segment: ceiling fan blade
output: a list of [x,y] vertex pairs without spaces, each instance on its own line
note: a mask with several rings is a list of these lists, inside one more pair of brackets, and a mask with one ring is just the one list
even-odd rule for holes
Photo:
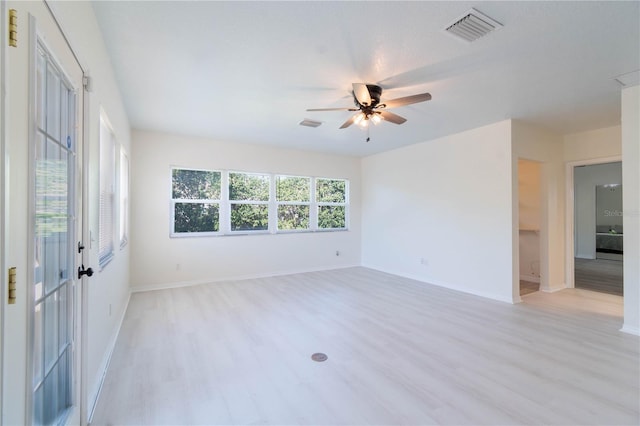
[[305,111],[357,111],[359,110],[355,108],[346,107],[342,108],[322,108],[308,109]]
[[341,129],[347,128],[353,124],[355,119],[358,115],[359,114],[355,114],[346,121],[344,122],[340,128]]
[[392,113],[388,111],[376,111],[378,112],[375,112],[380,114],[384,120],[391,122],[395,124],[402,124],[407,121],[406,119],[396,114]]
[[372,101],[371,96],[368,89],[366,84],[362,83],[353,83],[352,86],[354,95],[356,99],[361,105],[366,106],[370,106]]
[[393,108],[411,104],[427,101],[431,99],[431,95],[428,93],[419,94],[398,98],[383,102],[386,108]]

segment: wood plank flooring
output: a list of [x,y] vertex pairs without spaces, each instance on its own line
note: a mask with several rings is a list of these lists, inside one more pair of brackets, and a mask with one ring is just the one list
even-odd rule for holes
[[522,280],[520,280],[520,296],[522,296],[530,294],[539,291],[540,284],[539,283]]
[[622,296],[623,294],[623,262],[618,260],[596,259],[587,259],[575,258],[575,287]]
[[[514,305],[493,301],[363,268],[338,270],[206,285],[133,294],[91,424],[100,425],[123,424],[308,424],[337,425],[391,424],[504,425],[526,424],[599,425],[636,424],[640,422],[639,392],[639,338],[618,331],[622,324],[622,298],[573,288],[550,294],[539,292],[527,295],[524,303]],[[315,362],[309,357],[317,351],[328,354],[327,362]]]

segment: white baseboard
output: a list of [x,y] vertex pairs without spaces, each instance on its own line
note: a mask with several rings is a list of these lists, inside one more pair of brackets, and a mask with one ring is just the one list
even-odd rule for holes
[[322,271],[343,269],[362,266],[359,264],[348,264],[350,265],[331,266],[316,268],[310,268],[294,270],[281,271],[258,274],[250,274],[216,278],[212,279],[175,282],[147,285],[135,285],[131,286],[131,293],[169,289],[222,282],[264,278],[289,275],[301,273],[316,272]]
[[424,277],[379,267],[363,264],[363,267],[398,276],[411,279],[432,285],[445,288],[456,291],[502,302],[511,304],[515,304],[521,302],[519,295],[512,297],[504,296],[486,292],[471,290],[465,287],[449,283],[442,282],[438,282],[431,280],[427,281]]
[[640,328],[639,328],[625,324],[624,324],[620,331],[626,333],[638,336],[640,336]]
[[540,277],[538,276],[529,275],[521,274],[520,276],[520,280],[523,281],[538,283],[540,283]]
[[117,327],[108,343],[108,345],[99,369],[100,374],[100,378],[95,385],[88,397],[90,403],[89,410],[88,423],[91,424],[93,415],[99,398],[114,349],[123,323],[131,297],[131,291],[129,291],[125,305],[120,315]]
[[564,285],[560,287],[549,288],[551,289],[545,288],[540,288],[540,291],[547,293],[554,293],[559,291],[564,290],[567,288],[566,285]]

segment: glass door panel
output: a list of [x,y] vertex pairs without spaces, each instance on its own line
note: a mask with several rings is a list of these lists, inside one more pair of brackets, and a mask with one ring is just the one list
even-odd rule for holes
[[33,421],[37,424],[57,424],[64,420],[66,412],[72,406],[72,356],[71,351],[73,308],[72,299],[74,261],[75,221],[73,197],[75,177],[74,170],[70,165],[74,163],[74,144],[76,97],[64,76],[44,47],[39,44],[37,65],[36,92],[35,208],[34,275],[34,293],[33,398]]

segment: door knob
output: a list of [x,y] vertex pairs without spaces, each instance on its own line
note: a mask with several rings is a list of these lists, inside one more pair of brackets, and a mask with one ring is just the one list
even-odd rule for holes
[[90,267],[85,270],[84,265],[80,266],[82,267],[78,267],[78,279],[81,279],[83,275],[88,275],[86,276],[90,277],[93,275],[93,271],[91,267]]

